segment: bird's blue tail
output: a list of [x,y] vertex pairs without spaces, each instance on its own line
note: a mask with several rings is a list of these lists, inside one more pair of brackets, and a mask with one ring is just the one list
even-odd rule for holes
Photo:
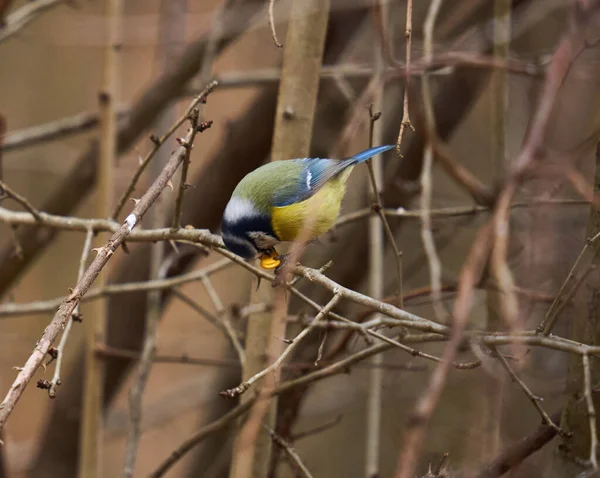
[[383,145],[371,148],[361,152],[343,161],[346,162],[350,165],[358,164],[371,158],[377,155],[396,147],[395,143],[394,145]]

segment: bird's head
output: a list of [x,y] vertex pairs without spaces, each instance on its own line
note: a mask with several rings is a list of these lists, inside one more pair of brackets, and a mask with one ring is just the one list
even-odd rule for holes
[[250,200],[234,194],[226,207],[221,224],[221,228],[223,240],[228,250],[247,260],[253,259],[261,255],[269,254],[273,251],[274,245],[279,242],[271,224],[271,217]]

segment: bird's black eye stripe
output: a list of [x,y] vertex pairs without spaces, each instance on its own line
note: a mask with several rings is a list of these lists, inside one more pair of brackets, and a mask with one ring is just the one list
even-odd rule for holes
[[252,240],[248,234],[250,232],[262,232],[270,236],[277,238],[277,236],[272,227],[270,218],[267,216],[252,216],[248,217],[240,218],[234,221],[227,221],[225,218],[222,223],[222,230],[223,234],[245,238],[252,242]]

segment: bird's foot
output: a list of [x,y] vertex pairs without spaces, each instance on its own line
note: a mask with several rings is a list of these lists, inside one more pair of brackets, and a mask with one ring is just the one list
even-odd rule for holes
[[286,281],[286,266],[291,256],[291,253],[279,255],[274,259],[280,262],[278,266],[274,269],[274,279],[272,283],[272,287],[276,287],[285,283]]

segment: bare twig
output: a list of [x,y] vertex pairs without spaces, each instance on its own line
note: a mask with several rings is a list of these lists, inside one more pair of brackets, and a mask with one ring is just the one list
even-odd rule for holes
[[[118,139],[116,104],[118,99],[121,67],[123,4],[123,0],[109,0],[105,5],[105,20],[107,41],[104,47],[103,84],[98,95],[100,125],[99,134],[99,156],[96,165],[97,175],[96,214],[100,218],[108,218],[114,199],[114,170],[118,153],[117,143]],[[81,435],[80,456],[78,463],[79,474],[93,478],[102,478],[104,465],[102,441],[104,440],[104,420],[105,362],[95,355],[96,348],[106,343],[108,309],[107,300],[100,300],[93,303],[92,320],[85,321],[85,368],[83,380],[82,431]],[[95,280],[100,289],[107,283],[107,270],[102,269]],[[107,239],[104,235],[97,235],[95,243],[96,248],[101,248]]]
[[[370,360],[374,366],[369,372],[369,380],[366,415],[365,466],[365,477],[379,476],[379,470],[381,425],[383,390],[383,370],[377,367],[382,361],[382,355],[376,355]],[[384,228],[395,251],[397,263],[399,305],[402,300],[402,262],[391,230],[385,216],[380,213],[380,220],[373,216],[369,218],[369,294],[376,299],[381,299],[384,295],[384,257],[385,253],[383,232]],[[384,6],[376,2],[373,8],[373,13],[380,21],[379,30],[380,44],[375,53],[376,75],[381,85],[375,96],[375,106],[378,112],[373,113],[373,104],[369,108],[370,125],[369,132],[369,147],[373,147],[374,137],[378,144],[382,144],[383,129],[381,123],[376,121],[380,118],[383,105],[384,86],[381,80],[381,76],[384,63],[383,56],[384,49],[389,48],[387,34],[387,16],[384,11]],[[378,185],[383,182],[383,167],[380,156],[367,161],[370,182],[373,201],[376,205],[376,210],[381,211],[381,201]]]
[[[431,218],[448,218],[470,216],[491,211],[490,207],[481,205],[466,206],[448,207],[430,210],[430,214]],[[569,199],[563,200],[558,199],[556,200],[543,200],[531,202],[515,202],[510,205],[510,209],[534,208],[546,205],[568,206],[579,205],[588,205],[591,203],[587,200],[573,200]],[[363,208],[340,216],[334,227],[341,227],[374,214],[373,208]],[[422,219],[423,211],[419,209],[413,210],[407,210],[403,208],[394,209],[388,208],[382,211],[388,218],[416,219]],[[4,219],[4,211],[0,207],[0,220]],[[10,218],[6,217],[6,221],[18,222]],[[25,217],[19,219],[20,223],[25,221]]]
[[[39,210],[39,221],[29,213],[12,211],[0,206],[0,221],[14,226],[19,225],[37,225],[60,230],[86,232],[89,228],[96,232],[101,231],[116,232],[120,226],[118,222],[106,219],[84,218],[54,215]],[[127,240],[129,242],[154,242],[164,240],[172,240],[193,243],[200,241],[212,247],[221,245],[222,242],[218,236],[214,236],[204,229],[191,229],[187,227],[174,232],[169,229],[141,229],[132,231]],[[470,216],[491,211],[489,207],[473,205],[433,209],[429,212],[432,218],[449,218]],[[566,206],[590,205],[589,200],[556,199],[558,200],[540,200],[532,202],[516,202],[510,205],[510,209],[534,208],[547,205]],[[335,227],[340,227],[376,214],[372,208],[365,208],[340,216]],[[420,209],[414,210],[407,210],[403,208],[393,209],[382,209],[387,218],[421,219],[423,213]]]
[[582,359],[583,375],[584,381],[583,385],[584,389],[583,392],[586,402],[590,431],[590,450],[589,463],[594,471],[598,471],[598,463],[597,454],[598,440],[596,414],[592,393],[591,372],[589,356],[587,353],[582,353]]
[[0,43],[18,33],[23,28],[36,19],[45,12],[65,2],[65,0],[38,0],[27,4],[8,15],[0,26]]
[[512,381],[517,384],[533,404],[541,416],[542,418],[542,422],[552,428],[558,433],[562,435],[566,433],[557,425],[554,422],[539,403],[543,398],[534,395],[529,388],[518,376],[510,365],[506,357],[495,349],[493,349],[494,356],[497,358],[509,375]]
[[[430,216],[432,189],[432,171],[434,148],[433,144],[436,138],[434,111],[428,75],[424,75],[422,79],[425,119],[427,131],[427,141],[425,146],[423,167],[421,173],[421,202],[420,206],[423,213],[422,219],[421,236],[429,267],[430,280],[432,289],[431,297],[433,301],[433,305],[438,321],[445,322],[447,314],[441,302],[441,278],[442,268],[431,229],[431,220]],[[434,0],[430,5],[424,25],[424,58],[427,63],[433,56],[433,36],[435,23],[442,1]]]
[[149,476],[149,478],[158,478],[163,477],[168,470],[188,452],[200,443],[207,437],[233,424],[234,420],[246,413],[254,403],[253,399],[239,405],[215,421],[204,427],[172,451],[167,459],[154,471]]
[[0,179],[0,198],[5,195],[9,197],[18,203],[26,209],[37,221],[41,221],[41,216],[39,211],[24,197],[14,191],[3,182]]
[[274,10],[274,6],[275,0],[268,0],[269,25],[270,25],[272,37],[275,44],[278,48],[282,48],[283,46],[279,40],[278,39],[275,27]]
[[450,366],[455,357],[457,348],[462,339],[471,307],[473,289],[478,279],[490,246],[489,241],[491,233],[491,226],[487,223],[479,230],[462,268],[459,281],[459,293],[454,305],[453,314],[453,326],[450,332],[450,340],[445,347],[441,362],[434,371],[431,377],[427,388],[418,401],[412,416],[404,441],[404,445],[399,459],[396,478],[408,478],[414,476],[414,469],[416,465],[419,450],[424,439],[426,427],[434,411],[445,385]]
[[306,478],[312,478],[313,476],[308,469],[292,445],[285,440],[272,429],[263,424],[263,428],[268,432],[272,439],[274,443],[283,449],[290,460],[293,464],[295,469],[300,473],[300,475]]
[[403,105],[403,114],[396,144],[396,151],[399,157],[402,157],[401,148],[404,132],[407,127],[413,131],[415,130],[410,120],[409,111],[409,91],[411,74],[412,28],[412,0],[407,0],[406,11],[406,24],[405,28],[406,50],[406,62],[405,69],[406,75]]
[[292,341],[274,363],[243,382],[238,386],[232,389],[221,392],[220,395],[229,398],[233,398],[242,394],[250,388],[257,381],[274,370],[279,369],[285,360],[295,349],[304,338],[316,327],[312,324],[318,323],[326,317],[339,301],[341,297],[338,293],[334,293],[333,297],[315,318],[311,325],[300,332]]
[[[172,230],[176,230],[181,227],[180,222],[182,211],[182,204],[185,191],[190,185],[187,184],[187,178],[190,161],[190,150],[188,150],[181,167],[181,171],[180,182],[177,195],[175,202],[175,206],[171,228]],[[190,115],[190,120],[194,128],[198,127],[199,112],[196,108]]]
[[[59,386],[61,381],[61,369],[66,345],[74,320],[79,314],[79,304],[74,310],[72,318],[66,322],[65,327],[58,346],[56,349],[57,355],[55,368],[50,388],[48,390],[49,398],[55,398],[56,394],[57,386]],[[77,281],[79,281],[83,275],[88,258],[91,251],[93,235],[93,231],[89,230],[86,236],[80,260]]]
[[[477,475],[477,478],[499,478],[508,471],[516,467],[532,454],[539,450],[553,439],[557,433],[556,429],[544,423],[540,425],[534,433],[525,437],[508,447],[489,463],[483,467]],[[551,418],[552,422],[558,422],[561,417],[561,411],[553,414]]]
[[241,364],[244,365],[246,359],[245,352],[236,332],[232,325],[227,312],[221,300],[208,275],[206,275],[202,278],[202,282],[217,312],[227,336],[231,342],[239,358]]
[[[120,213],[125,204],[129,199],[131,194],[135,189],[137,182],[148,165],[158,150],[171,135],[189,118],[193,111],[198,105],[206,102],[208,96],[214,88],[210,89],[205,89],[192,100],[186,111],[170,129],[159,138],[153,135],[150,137],[153,143],[153,147],[143,160],[133,177],[130,183],[121,197],[111,216],[112,219],[116,219]],[[217,85],[216,81],[210,84]]]
[[[378,184],[382,182],[382,178],[383,172],[380,164],[375,171],[376,158],[367,161],[370,180],[375,204],[374,208],[379,216],[384,228],[387,237],[394,252],[397,267],[396,271],[398,283],[398,290],[397,294],[399,307],[403,308],[403,285],[402,262],[402,253],[397,246],[395,238],[383,209]],[[373,142],[374,124],[379,118],[380,113],[373,113],[372,108],[369,111],[371,120],[370,135],[370,147],[373,147]],[[381,134],[378,135],[378,142],[381,143]]]
[[[57,139],[61,139],[77,133],[81,133],[97,127],[99,123],[99,117],[97,112],[85,112],[62,118],[35,126],[30,127],[8,133],[3,144],[0,149],[7,152]],[[124,118],[128,112],[128,108],[122,106],[118,108],[116,113],[118,119]]]
[[[190,144],[189,140],[195,132],[191,130],[182,141],[179,149],[172,155],[167,164],[159,176],[135,206],[122,225],[103,248],[99,249],[96,258],[88,268],[69,296],[61,305],[50,323],[43,333],[34,350],[17,376],[0,407],[0,429],[2,429],[20,397],[40,365],[52,344],[77,305],[89,289],[91,285],[108,261],[160,194],[182,161]],[[216,86],[216,81],[207,86],[207,92],[212,91]]]
[[[134,473],[141,433],[142,405],[143,395],[150,373],[155,354],[158,326],[163,311],[161,293],[156,289],[148,294],[146,300],[146,313],[144,337],[141,356],[137,366],[133,384],[129,392],[130,416],[129,431],[126,444],[123,474],[124,478],[131,478]],[[185,1],[163,0],[161,4],[160,27],[160,36],[161,46],[158,52],[157,65],[160,72],[172,67],[173,57],[177,54],[174,50],[184,42]],[[202,131],[199,127],[199,111],[191,103],[188,118],[192,133],[187,140],[186,149],[181,167],[182,181],[180,192],[177,199],[172,228],[179,228],[180,209],[191,152],[196,134]],[[165,255],[163,244],[154,243],[150,252],[150,269],[149,273],[151,278],[163,279],[169,268],[163,266]],[[167,215],[166,197],[158,197],[151,217],[152,227],[160,227],[165,224]],[[176,118],[174,108],[172,105],[158,117],[155,127],[161,130],[167,129]],[[158,177],[169,157],[165,151],[159,151],[158,156],[151,165],[151,174],[153,178]],[[205,52],[212,48],[208,44]]]

